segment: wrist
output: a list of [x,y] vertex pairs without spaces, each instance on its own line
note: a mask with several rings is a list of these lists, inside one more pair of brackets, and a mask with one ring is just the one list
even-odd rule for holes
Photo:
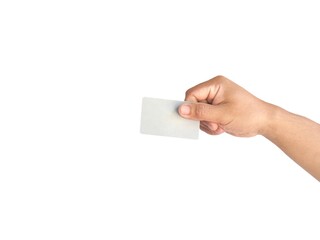
[[284,110],[281,108],[275,105],[268,103],[265,102],[264,118],[263,119],[262,124],[259,130],[259,134],[267,138],[270,138],[275,132],[277,128],[277,125],[279,121],[280,118],[281,120],[281,115],[284,114]]

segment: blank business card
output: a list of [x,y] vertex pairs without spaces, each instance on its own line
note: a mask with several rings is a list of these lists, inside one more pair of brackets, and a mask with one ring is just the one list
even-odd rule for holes
[[151,98],[144,97],[142,101],[141,123],[140,128],[140,132],[144,134],[148,134],[164,136],[177,137],[186,138],[197,139],[199,134],[199,128],[200,122],[183,118],[178,114],[178,107],[185,102],[181,101],[167,100],[163,99]]

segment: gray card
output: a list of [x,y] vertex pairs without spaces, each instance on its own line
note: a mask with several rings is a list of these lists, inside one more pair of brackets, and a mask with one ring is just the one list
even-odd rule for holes
[[155,135],[177,137],[197,139],[199,134],[199,121],[191,120],[183,118],[178,114],[178,107],[185,102],[181,101],[168,100],[152,98],[148,98],[144,97],[142,101],[141,123],[140,130],[141,133]]

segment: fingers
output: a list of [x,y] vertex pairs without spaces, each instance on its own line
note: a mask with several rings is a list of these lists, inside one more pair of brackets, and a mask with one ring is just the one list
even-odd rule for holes
[[226,90],[230,91],[230,86],[232,90],[233,83],[232,81],[222,76],[217,76],[210,80],[199,84],[187,90],[185,100],[189,102],[181,105],[178,110],[180,115],[185,118],[196,120],[200,120],[200,129],[209,134],[214,135],[220,134],[225,132],[224,128],[228,123],[232,122],[232,115],[229,110],[230,110],[229,105],[227,99]]
[[210,130],[211,131],[216,131],[219,127],[220,126],[216,123],[209,122],[205,121],[201,121],[200,124],[202,126]]
[[201,121],[200,124],[200,129],[208,134],[213,135],[218,135],[224,132],[224,129],[223,129],[216,123],[209,122],[205,121]]
[[215,97],[218,93],[221,86],[220,87],[221,82],[226,80],[227,79],[221,76],[218,76],[210,80],[197,85],[187,90],[185,98],[186,101],[195,102],[201,102],[212,103]]
[[213,135],[217,135],[221,134],[225,132],[222,128],[218,127],[218,129],[214,130],[214,131],[209,128],[205,126],[200,125],[200,129],[208,134]]
[[178,110],[180,115],[185,118],[203,121],[219,123],[223,123],[225,118],[224,107],[223,105],[217,105],[215,106],[210,104],[200,103],[185,103],[180,106]]

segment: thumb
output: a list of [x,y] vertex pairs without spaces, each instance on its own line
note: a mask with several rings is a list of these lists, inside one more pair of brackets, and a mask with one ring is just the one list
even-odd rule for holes
[[204,121],[220,123],[222,122],[223,112],[222,106],[218,105],[214,105],[202,103],[185,103],[181,105],[180,104],[178,111],[181,116],[185,118],[190,119]]

